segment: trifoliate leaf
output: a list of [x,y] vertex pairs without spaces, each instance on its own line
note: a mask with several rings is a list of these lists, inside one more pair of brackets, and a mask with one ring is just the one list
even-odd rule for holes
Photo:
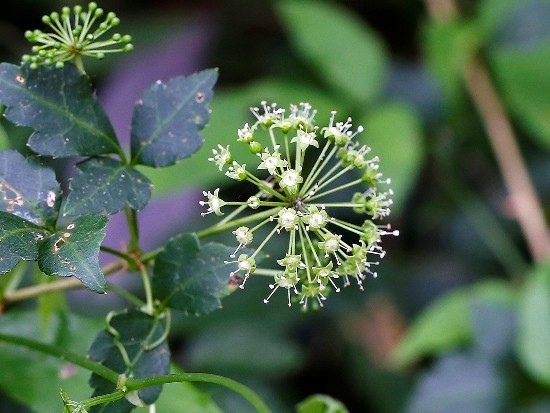
[[39,226],[53,226],[57,217],[61,197],[60,196],[61,191],[53,170],[40,164],[32,158],[26,159],[19,153],[13,150],[0,151],[0,210],[16,215]]
[[[109,328],[100,332],[90,347],[89,354],[90,358],[121,374],[138,379],[168,374],[170,365],[170,353],[166,340],[155,343],[164,336],[165,329],[164,324],[157,318],[136,310],[116,315],[110,319]],[[134,407],[128,400],[122,399],[115,402],[99,405],[90,409],[90,413],[107,412],[126,413],[131,411]],[[110,393],[116,390],[116,384],[92,373],[90,384],[95,390],[93,395],[96,396]],[[153,386],[138,391],[137,397],[145,404],[154,403],[161,391],[161,386]],[[123,358],[120,347],[126,352],[128,365]]]
[[235,265],[230,265],[223,263],[232,252],[232,249],[221,244],[211,243],[201,246],[195,235],[191,234],[182,234],[169,241],[155,259],[154,276],[152,280],[154,296],[167,306],[194,315],[206,314],[221,307],[221,298],[227,295],[229,291],[230,272],[235,269]]
[[74,276],[80,280],[86,288],[99,293],[104,293],[106,284],[105,279],[100,269],[98,258],[100,245],[105,236],[105,227],[108,221],[107,217],[100,215],[86,215],[78,218],[64,228],[58,231],[43,241],[39,247],[38,264],[41,270],[48,275],[56,275],[64,277]]
[[204,141],[199,131],[207,124],[210,115],[208,103],[212,96],[212,88],[217,79],[217,71],[211,69],[196,73],[188,77],[176,77],[165,83],[158,81],[145,91],[142,99],[137,102],[133,114],[131,134],[131,148],[132,158],[135,163],[156,167],[162,167],[175,164],[178,160],[188,157],[198,150]]
[[32,150],[42,155],[57,157],[64,157],[78,155],[94,155],[120,152],[120,148],[110,121],[92,91],[89,80],[86,76],[80,74],[74,65],[66,64],[63,69],[46,66],[33,70],[26,66],[20,67],[2,62],[0,66],[0,102],[7,107],[4,116],[14,124],[32,127],[35,131],[27,143]]
[[39,227],[32,223],[15,215],[0,210],[0,273],[4,273],[8,272],[21,260],[35,260],[38,255],[38,242],[49,234],[43,228]]
[[138,171],[123,164],[119,161],[111,158],[100,157],[87,160],[76,165],[79,171],[72,180],[70,186],[71,190],[63,211],[65,215],[74,215],[88,213],[101,213],[114,214],[123,209],[126,205],[134,209],[139,210],[145,207],[150,198],[152,185],[148,179]]

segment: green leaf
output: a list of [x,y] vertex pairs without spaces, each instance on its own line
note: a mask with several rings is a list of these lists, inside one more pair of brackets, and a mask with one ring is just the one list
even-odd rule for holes
[[[38,352],[22,347],[0,342],[0,365],[2,369],[0,376],[0,391],[11,398],[28,407],[35,413],[44,413],[61,412],[63,407],[59,393],[60,389],[67,391],[73,400],[83,400],[89,397],[90,389],[88,381],[90,375],[89,371],[63,360],[47,356]],[[78,354],[85,354],[96,332],[104,324],[103,320],[98,320],[60,312],[53,314],[49,319],[47,329],[38,328],[41,323],[37,312],[33,310],[23,311],[15,309],[11,309],[1,316],[0,333],[20,336],[64,347]]]
[[31,261],[36,259],[38,255],[38,242],[48,234],[43,228],[39,227],[34,224],[15,215],[0,210],[0,273],[4,273],[8,272],[21,260]]
[[58,275],[64,277],[74,276],[79,279],[86,288],[99,293],[105,293],[106,281],[99,267],[99,262],[98,258],[100,245],[105,235],[105,227],[108,221],[107,217],[100,215],[85,215],[78,218],[64,228],[53,234],[42,242],[39,247],[38,264],[41,270],[48,275]]
[[386,54],[382,43],[373,31],[355,15],[344,8],[328,2],[310,1],[292,1],[286,0],[275,4],[282,23],[299,55],[308,61],[322,77],[324,81],[336,90],[360,102],[373,102],[383,87],[388,64]]
[[200,131],[207,123],[210,115],[208,105],[213,93],[212,89],[217,79],[217,70],[209,69],[191,75],[187,77],[180,76],[172,79],[165,83],[158,81],[145,91],[142,99],[138,101],[134,109],[131,131],[131,149],[133,162],[155,167],[162,167],[175,164],[179,160],[190,156],[202,146],[203,140]]
[[517,351],[521,364],[532,377],[550,387],[550,266],[544,265],[533,270],[528,276],[521,299],[519,310],[519,331],[517,341]]
[[121,151],[111,124],[93,92],[88,78],[80,74],[74,65],[67,63],[63,69],[52,67],[43,67],[33,70],[26,66],[20,67],[2,62],[0,66],[0,102],[7,106],[5,117],[15,124],[31,127],[36,130],[27,143],[32,150],[42,155],[57,157],[64,157],[78,155],[95,155],[109,153],[120,153]]
[[472,22],[464,21],[452,21],[436,22],[431,19],[424,29],[424,46],[427,62],[437,78],[444,94],[450,106],[455,105],[459,99],[462,88],[463,80],[463,75],[465,66],[480,46],[481,38],[478,28]]
[[[164,334],[164,325],[159,319],[137,310],[133,310],[113,316],[110,320],[109,328],[100,332],[90,347],[89,354],[90,358],[121,374],[138,379],[167,374],[170,366],[170,352],[166,340],[156,343]],[[89,412],[115,412],[119,413],[130,412],[135,406],[125,399],[114,402],[93,407]],[[90,384],[95,390],[93,395],[96,396],[110,393],[116,390],[116,384],[92,373]],[[161,391],[162,386],[153,386],[138,391],[139,399],[146,404],[154,403]],[[121,352],[121,346],[126,354],[126,362]]]
[[358,135],[359,140],[372,148],[372,153],[380,158],[380,170],[386,178],[392,178],[389,187],[394,191],[392,211],[398,211],[405,206],[405,202],[408,196],[412,191],[422,168],[425,155],[425,148],[422,130],[418,116],[408,105],[399,103],[390,103],[372,111],[359,121],[365,128],[364,132]]
[[303,401],[298,404],[296,410],[297,413],[348,413],[348,411],[344,404],[339,401],[334,399],[329,396],[325,395],[312,395],[307,398]]
[[291,103],[301,102],[307,99],[318,112],[315,118],[320,122],[328,124],[331,110],[342,110],[346,109],[340,102],[317,89],[301,82],[293,82],[286,80],[267,79],[252,83],[246,86],[216,92],[216,98],[211,102],[212,113],[208,126],[203,132],[206,144],[192,157],[183,162],[167,168],[144,168],[139,169],[154,183],[156,197],[191,187],[200,189],[219,186],[229,182],[228,178],[206,159],[212,157],[212,150],[218,144],[224,146],[230,145],[231,152],[235,159],[242,160],[251,155],[247,145],[237,142],[237,132],[245,123],[255,120],[249,108],[258,105],[263,99],[272,102],[276,102],[282,107],[287,107]]
[[215,310],[221,308],[221,298],[227,295],[230,291],[229,283],[231,270],[235,270],[235,265],[223,263],[232,252],[231,248],[215,243],[211,243],[201,246],[195,235],[186,233],[173,238],[169,241],[155,259],[154,274],[152,282],[154,296],[161,301],[163,305],[180,310],[188,314],[199,315],[206,314]]
[[40,164],[32,158],[26,159],[19,153],[13,150],[0,152],[0,210],[14,214],[39,226],[53,226],[57,218],[61,196],[61,191],[53,170]]
[[89,159],[76,165],[79,171],[72,180],[70,186],[71,191],[64,207],[64,215],[75,215],[89,213],[101,213],[114,214],[123,209],[126,205],[137,210],[143,209],[150,199],[152,186],[149,180],[142,174],[133,168],[129,167],[114,159],[103,157]]
[[454,349],[473,341],[474,330],[472,316],[472,305],[483,303],[510,303],[516,298],[513,288],[508,283],[493,281],[485,281],[453,291],[437,299],[426,308],[418,317],[398,346],[392,356],[392,362],[398,367],[404,367],[426,356]]

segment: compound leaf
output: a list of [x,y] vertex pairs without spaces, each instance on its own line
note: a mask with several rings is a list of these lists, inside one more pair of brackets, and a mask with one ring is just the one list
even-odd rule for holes
[[72,180],[70,186],[71,190],[64,208],[64,215],[75,215],[89,213],[101,213],[114,214],[123,209],[126,205],[137,210],[144,208],[150,198],[152,185],[145,176],[133,168],[129,167],[114,159],[103,157],[92,158],[77,164],[78,172]]
[[[94,360],[121,374],[138,379],[168,374],[170,366],[170,353],[166,340],[151,346],[164,335],[164,325],[156,318],[135,309],[127,312],[118,314],[111,318],[108,329],[101,331],[96,337],[89,350],[89,357]],[[124,398],[115,402],[99,405],[90,409],[90,413],[107,412],[127,413],[136,407]],[[94,396],[111,393],[116,390],[116,384],[92,373],[90,380],[91,387],[95,389]],[[138,397],[143,403],[148,404],[154,403],[161,391],[161,386],[153,386],[138,391]],[[120,345],[126,353],[130,365],[127,365],[121,353]]]
[[133,162],[155,167],[162,167],[175,164],[178,160],[188,157],[200,148],[204,140],[199,132],[208,123],[209,115],[208,103],[212,96],[212,88],[217,79],[217,70],[210,69],[199,72],[187,77],[180,76],[172,79],[166,83],[158,81],[145,91],[142,99],[138,101],[134,109],[131,132],[131,150]]
[[85,215],[78,218],[61,230],[53,234],[42,242],[39,247],[38,264],[41,270],[48,275],[56,275],[64,277],[74,276],[80,280],[86,288],[99,293],[104,293],[106,284],[105,279],[99,267],[98,257],[100,245],[105,235],[105,227],[108,221],[107,217],[100,215]]
[[32,158],[26,159],[15,150],[0,151],[0,210],[16,215],[39,226],[53,226],[57,217],[60,201],[60,187],[57,181],[53,170],[40,164]]
[[208,313],[221,307],[221,298],[227,295],[230,291],[230,273],[233,268],[223,262],[232,252],[231,248],[212,242],[201,247],[196,235],[186,233],[171,239],[155,259],[154,276],[152,281],[155,298],[159,299],[166,306],[183,311],[188,314],[199,315]]
[[0,211],[0,273],[4,273],[8,272],[21,260],[35,260],[38,255],[38,242],[49,234],[44,229],[24,219],[10,213]]
[[31,135],[28,144],[31,149],[42,155],[57,157],[63,157],[79,155],[94,155],[121,152],[120,147],[110,121],[92,91],[89,80],[85,75],[81,75],[73,64],[68,64],[62,69],[51,67],[43,67],[33,70],[26,66],[19,67],[11,64],[3,63],[0,66],[0,102],[7,107],[4,116],[13,123],[33,128],[35,132]]

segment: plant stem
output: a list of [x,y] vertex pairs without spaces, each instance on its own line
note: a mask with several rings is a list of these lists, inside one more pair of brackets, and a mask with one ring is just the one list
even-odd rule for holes
[[254,214],[250,215],[237,219],[227,222],[223,225],[215,225],[197,233],[197,237],[200,239],[217,233],[227,231],[225,230],[244,225],[245,224],[267,218],[280,209],[280,207],[276,207]]
[[129,231],[130,233],[130,240],[128,248],[129,252],[135,252],[139,251],[139,229],[137,219],[137,211],[128,207],[125,207],[125,213]]
[[[80,280],[73,277],[66,279],[62,279],[49,283],[35,285],[19,289],[15,291],[5,293],[1,300],[1,304],[5,306],[21,301],[39,296],[40,295],[56,291],[62,291],[71,289],[82,288],[83,286]],[[125,266],[120,262],[118,261],[108,265],[101,270],[105,276],[119,271]]]
[[146,308],[145,312],[150,315],[153,315],[154,308],[153,307],[153,296],[150,278],[145,265],[140,265],[140,272],[144,288],[146,300]]
[[138,390],[152,386],[178,382],[199,382],[216,384],[227,388],[239,394],[245,399],[260,413],[270,413],[271,411],[258,395],[248,387],[234,380],[221,376],[203,373],[180,373],[178,374],[171,374],[141,379],[128,378],[125,383],[126,388],[130,391]]
[[114,383],[117,383],[119,375],[118,373],[99,363],[88,358],[63,349],[60,347],[54,346],[36,341],[31,339],[0,333],[0,340],[9,343],[21,346],[68,361],[94,373]]
[[[539,198],[530,179],[527,168],[524,162],[510,121],[488,73],[479,58],[473,57],[463,71],[464,83],[469,94],[481,117],[505,184],[518,221],[533,259],[538,262],[546,260],[550,257],[550,234]],[[425,0],[426,6],[435,21],[443,21],[458,17],[458,12],[454,0]]]
[[[239,394],[255,407],[259,413],[270,413],[270,409],[265,404],[256,393],[246,386],[231,379],[221,376],[211,374],[199,373],[182,373],[180,374],[171,374],[141,379],[127,378],[124,383],[125,389],[117,391],[113,393],[96,397],[83,402],[84,405],[89,406],[112,401],[120,399],[129,392],[135,391],[157,385],[179,382],[199,382],[217,384],[227,388]],[[90,359],[48,344],[42,343],[31,339],[10,335],[0,333],[0,340],[9,343],[21,346],[68,361],[94,373],[97,375],[106,379],[113,383],[119,383],[119,373],[97,362]]]

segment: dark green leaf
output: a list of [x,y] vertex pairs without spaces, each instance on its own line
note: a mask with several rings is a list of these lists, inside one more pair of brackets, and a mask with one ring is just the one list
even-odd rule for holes
[[523,367],[538,381],[548,386],[550,385],[550,267],[546,265],[537,268],[529,274],[520,303],[519,322],[519,334],[517,344],[517,348],[519,359]]
[[201,188],[216,187],[228,182],[228,178],[213,165],[206,160],[212,156],[212,150],[218,144],[225,146],[230,145],[232,156],[241,162],[251,154],[247,145],[237,142],[237,129],[242,128],[244,124],[255,119],[248,108],[256,106],[267,97],[278,103],[282,107],[288,107],[290,103],[302,102],[306,96],[312,107],[318,110],[316,117],[318,121],[328,125],[331,110],[342,110],[346,109],[334,98],[309,85],[303,83],[270,79],[256,82],[236,88],[222,90],[216,93],[216,98],[211,101],[212,114],[207,127],[203,132],[206,143],[195,155],[185,161],[167,168],[139,168],[154,183],[156,197],[179,191],[190,185]]
[[420,379],[417,387],[412,396],[410,404],[406,410],[407,413],[459,413],[472,412],[495,413],[502,411],[505,394],[505,387],[497,367],[484,357],[473,354],[450,354],[439,359],[433,368]]
[[79,171],[72,180],[70,186],[71,190],[63,211],[65,215],[75,215],[89,213],[103,213],[114,214],[120,211],[127,205],[133,209],[140,210],[146,205],[150,198],[152,185],[149,180],[138,171],[133,168],[126,166],[117,160],[109,158],[101,157],[89,159],[76,165]]
[[19,153],[12,150],[0,152],[0,210],[11,213],[40,226],[53,226],[57,217],[61,198],[60,195],[61,191],[52,169],[41,165],[31,158],[26,159]]
[[290,39],[296,47],[300,56],[304,56],[328,84],[338,91],[361,102],[371,102],[380,92],[384,84],[384,78],[388,64],[384,47],[376,35],[365,23],[344,8],[327,2],[311,1],[287,1],[277,2],[277,10],[281,18],[281,22],[289,34]]
[[0,210],[0,273],[5,273],[9,271],[21,260],[35,260],[38,255],[38,241],[45,237],[47,233],[44,229],[37,226],[30,222],[12,214]]
[[340,402],[328,396],[324,395],[313,395],[298,404],[296,411],[298,413],[348,413],[347,407]]
[[104,293],[106,284],[104,277],[99,267],[98,257],[100,245],[105,235],[105,227],[108,221],[107,217],[100,215],[87,215],[80,217],[42,242],[39,248],[38,263],[41,270],[48,275],[58,275],[64,277],[74,276],[80,280],[86,288],[99,293]]
[[[110,331],[106,330],[100,332],[92,344],[89,351],[89,357],[117,372],[138,379],[168,374],[170,365],[170,353],[166,340],[149,349],[149,347],[164,336],[164,324],[157,318],[136,310],[116,315],[110,319]],[[105,404],[91,408],[90,412],[126,413],[131,411],[135,406],[123,399],[116,402]],[[111,393],[116,390],[116,384],[92,373],[89,384],[95,389],[94,396]],[[139,399],[146,404],[154,403],[161,391],[161,386],[153,386],[138,391]],[[122,346],[127,354],[130,365],[126,365],[117,343]]]
[[26,66],[20,67],[2,62],[0,66],[0,102],[7,106],[5,117],[15,124],[31,127],[36,130],[29,140],[30,148],[40,154],[55,157],[63,157],[77,155],[94,155],[119,152],[120,148],[110,121],[94,95],[88,78],[80,74],[74,65],[68,63],[62,70],[51,67],[41,67],[33,71]]
[[235,269],[235,265],[223,263],[234,250],[221,244],[211,243],[201,246],[198,240],[194,234],[182,234],[172,239],[165,245],[164,250],[155,258],[154,275],[152,281],[154,296],[166,306],[183,311],[188,314],[199,315],[208,313],[221,307],[221,298],[227,295],[230,290],[230,272]]
[[133,162],[155,167],[161,167],[175,164],[178,160],[188,157],[198,150],[204,141],[199,131],[208,123],[209,115],[208,103],[212,96],[212,89],[217,79],[217,71],[211,69],[196,73],[188,77],[176,77],[165,83],[158,81],[145,91],[143,97],[135,106],[132,122],[131,137],[131,149]]

